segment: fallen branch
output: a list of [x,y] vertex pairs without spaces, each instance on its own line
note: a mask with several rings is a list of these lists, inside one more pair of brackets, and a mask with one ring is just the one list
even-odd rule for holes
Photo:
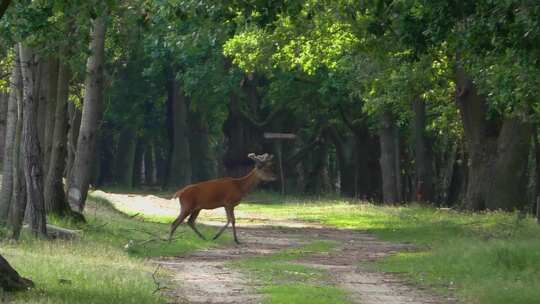
[[[84,231],[82,230],[74,230],[61,227],[49,224],[47,224],[47,230],[48,236],[52,238],[67,239],[72,239],[79,236]],[[29,224],[28,226],[27,224],[22,227],[25,229],[30,229]]]
[[161,283],[157,280],[156,275],[160,268],[163,265],[159,264],[158,265],[152,274],[152,278],[156,287],[157,288],[153,291],[153,295],[154,294],[164,289],[168,289],[168,287],[166,286],[161,286]]

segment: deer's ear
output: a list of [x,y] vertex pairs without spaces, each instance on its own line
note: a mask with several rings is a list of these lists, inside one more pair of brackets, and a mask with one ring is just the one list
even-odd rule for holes
[[248,159],[249,158],[253,160],[256,160],[256,155],[253,153],[249,153],[248,155]]

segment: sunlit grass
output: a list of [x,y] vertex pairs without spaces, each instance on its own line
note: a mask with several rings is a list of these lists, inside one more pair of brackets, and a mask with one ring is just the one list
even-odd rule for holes
[[[129,217],[113,209],[108,202],[97,198],[90,198],[86,212],[87,224],[79,225],[51,218],[51,222],[60,226],[83,230],[81,236],[73,241],[62,240],[48,241],[36,240],[25,234],[19,243],[0,242],[0,251],[23,276],[30,278],[35,282],[36,288],[24,293],[9,296],[12,303],[161,303],[167,302],[155,291],[156,287],[152,274],[157,268],[142,258],[153,256],[177,255],[231,241],[229,236],[224,236],[216,242],[203,241],[185,226],[179,227],[174,240],[170,243],[164,240],[168,235],[169,224],[152,222]],[[213,233],[216,229],[208,227],[200,227],[203,233]],[[163,270],[159,277],[164,280]]]
[[[523,218],[516,213],[497,212],[467,213],[446,209],[439,209],[417,205],[403,206],[381,206],[343,199],[289,197],[280,201],[279,197],[266,193],[263,200],[256,194],[238,208],[248,213],[263,213],[275,219],[290,219],[319,222],[333,227],[362,230],[372,233],[385,240],[400,242],[409,242],[417,245],[418,251],[401,253],[382,260],[374,266],[383,271],[404,273],[415,282],[428,285],[442,292],[451,291],[466,303],[481,303],[490,304],[517,303],[524,304],[535,303],[540,297],[540,226],[531,218]],[[248,203],[251,201],[272,201],[272,203]]]

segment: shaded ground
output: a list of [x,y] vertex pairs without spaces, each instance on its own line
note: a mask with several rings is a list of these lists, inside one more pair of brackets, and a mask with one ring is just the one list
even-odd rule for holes
[[[327,270],[330,274],[334,285],[346,290],[352,303],[373,304],[394,304],[455,303],[454,299],[441,297],[406,283],[398,275],[370,271],[361,266],[362,262],[369,262],[400,251],[412,250],[411,246],[406,244],[398,244],[380,241],[368,234],[360,231],[333,229],[314,224],[290,221],[274,221],[261,214],[242,214],[243,217],[257,218],[252,222],[242,222],[237,224],[241,245],[233,245],[196,252],[187,256],[160,258],[154,260],[174,275],[165,292],[171,299],[170,303],[263,303],[263,297],[256,292],[257,282],[246,274],[226,266],[227,262],[252,256],[266,255],[306,244],[318,240],[326,240],[335,242],[339,245],[331,252],[309,256],[297,261],[297,263]],[[116,204],[118,208],[123,209],[129,205],[131,209],[140,208],[146,212],[158,215],[176,215],[178,211],[177,202],[152,196],[108,194],[100,193]],[[209,225],[223,225],[224,221],[219,222],[215,219],[225,216],[221,210],[203,212],[199,222]]]

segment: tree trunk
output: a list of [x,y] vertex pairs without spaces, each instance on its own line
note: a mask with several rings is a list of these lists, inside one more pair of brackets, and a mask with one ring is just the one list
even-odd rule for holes
[[31,280],[21,277],[16,270],[12,268],[12,267],[4,257],[0,254],[0,288],[6,291],[15,291],[24,290],[34,286],[33,282]]
[[190,123],[190,152],[192,157],[193,177],[193,182],[205,181],[216,177],[215,164],[212,157],[210,147],[208,122],[198,113],[191,112],[189,121]]
[[[36,55],[37,60],[36,79],[34,86],[36,90],[35,98],[38,104],[37,109],[37,125],[44,126],[38,129],[38,141],[41,149],[41,153],[44,153],[45,139],[44,140],[46,131],[44,127],[45,126],[46,116],[47,112],[48,102],[47,98],[49,97],[49,85],[48,87],[49,82],[50,58]],[[44,159],[42,154],[42,159]]]
[[178,83],[173,74],[169,79],[168,89],[169,93],[168,99],[172,122],[172,129],[171,148],[169,156],[168,176],[167,187],[170,189],[179,189],[191,183],[192,174],[190,150],[188,136],[187,113],[187,98]]
[[21,69],[23,78],[23,119],[22,142],[24,172],[26,184],[27,199],[31,208],[31,226],[32,232],[37,236],[47,238],[46,219],[43,192],[43,178],[41,154],[38,137],[37,118],[38,101],[35,97],[38,90],[35,89],[35,84],[40,80],[36,77],[35,70],[36,66],[35,55],[32,50],[20,44]]
[[67,160],[66,169],[63,175],[68,179],[71,174],[72,170],[75,159],[77,143],[81,122],[81,111],[73,102],[68,102],[68,115],[69,119],[68,128],[67,151]]
[[383,202],[390,203],[398,202],[400,197],[399,194],[401,190],[397,183],[399,176],[398,168],[396,166],[396,156],[398,153],[399,148],[395,143],[396,127],[390,113],[385,112],[382,115],[381,125],[379,130],[380,148],[380,163],[382,179]]
[[17,105],[17,121],[15,135],[15,140],[13,152],[13,189],[11,203],[12,201],[9,219],[9,224],[11,225],[13,233],[11,238],[17,240],[19,237],[26,209],[27,204],[26,187],[23,164],[23,159],[21,155],[21,143],[23,115],[22,103],[23,99],[22,87],[18,90]]
[[129,188],[129,189],[133,187],[134,163],[135,158],[136,142],[136,134],[131,128],[127,127],[121,131],[119,140],[118,145],[116,157],[116,181],[120,186]]
[[325,143],[317,146],[311,151],[310,156],[304,163],[305,167],[307,170],[305,192],[312,194],[318,194],[327,193],[332,190],[328,174],[328,147]]
[[[1,92],[0,90],[0,153],[5,150],[6,132],[6,126],[8,113],[9,93]],[[3,168],[3,163],[4,161],[3,154],[0,154],[0,168],[4,169]]]
[[434,201],[434,185],[433,172],[431,143],[426,135],[426,105],[424,101],[419,98],[413,99],[413,110],[415,114],[414,121],[414,127],[413,131],[415,154],[416,177],[415,186],[415,201]]
[[150,143],[146,145],[144,156],[145,175],[144,180],[145,180],[145,184],[150,185],[155,185],[157,182],[156,161],[154,144],[151,141]]
[[21,71],[19,61],[18,51],[16,50],[12,73],[10,78],[11,88],[8,101],[6,129],[4,151],[3,162],[2,187],[0,199],[0,225],[6,223],[11,203],[11,199],[13,187],[13,172],[14,162],[13,164],[15,139],[17,120],[17,99],[22,86]]
[[103,84],[104,52],[104,46],[106,30],[106,19],[103,15],[93,20],[93,29],[91,37],[90,48],[92,52],[87,61],[87,74],[85,82],[85,92],[81,123],[81,127],[79,133],[75,158],[72,170],[68,180],[68,201],[72,209],[76,210],[81,213],[84,209],[92,171],[92,162],[94,158],[97,133],[102,114]]
[[517,209],[522,209],[527,203],[527,179],[528,158],[530,141],[532,133],[532,124],[522,121],[520,117],[513,117],[505,120],[500,133],[497,144],[497,154],[493,168],[493,174],[489,177],[490,184],[486,196],[486,208],[492,210],[500,209],[510,211]]
[[133,187],[139,187],[144,180],[144,174],[143,170],[144,166],[144,144],[142,139],[141,138],[135,138],[136,146],[134,153],[133,168],[132,183]]
[[[246,157],[248,154],[254,152],[263,152],[264,148],[271,150],[271,145],[264,147],[264,142],[261,124],[255,124],[257,114],[260,102],[260,97],[257,92],[258,81],[258,77],[247,75],[241,83],[242,97],[235,92],[229,95],[228,116],[223,126],[223,130],[225,137],[225,144],[226,150],[223,157],[223,164],[225,168],[225,175],[230,176],[237,177],[245,175],[252,167],[252,161]],[[243,113],[242,108],[248,108],[250,113]],[[242,107],[241,102],[245,100],[246,107]],[[272,120],[266,119],[266,125]]]
[[49,170],[49,165],[53,142],[55,126],[56,105],[57,101],[57,94],[59,75],[59,61],[54,58],[49,58],[48,77],[46,84],[48,87],[46,91],[47,93],[45,115],[43,129],[45,129],[44,134],[43,149],[43,169],[46,174]]
[[468,170],[469,174],[465,202],[465,207],[470,210],[497,209],[511,210],[522,207],[525,202],[526,186],[526,168],[528,164],[528,146],[532,132],[530,124],[522,120],[520,110],[515,110],[514,114],[503,120],[499,117],[488,117],[486,99],[477,92],[471,80],[463,69],[458,68],[456,75],[456,101],[459,107],[462,120],[469,159]]
[[52,149],[50,153],[50,157],[48,169],[45,188],[45,205],[47,212],[61,216],[69,214],[71,210],[65,196],[63,178],[66,163],[65,162],[67,151],[67,133],[68,127],[67,112],[69,93],[69,84],[71,77],[70,67],[67,63],[62,62],[59,67],[57,85],[58,83],[56,103],[54,115],[54,126],[53,135],[51,140],[52,144]]

